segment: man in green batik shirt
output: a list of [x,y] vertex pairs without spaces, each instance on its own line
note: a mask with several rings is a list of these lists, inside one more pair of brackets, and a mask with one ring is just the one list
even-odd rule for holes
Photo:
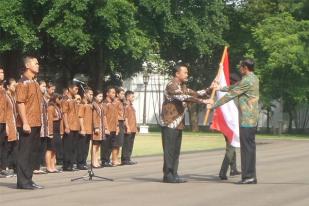
[[238,97],[238,103],[240,123],[240,130],[241,158],[242,180],[238,183],[243,184],[257,184],[256,173],[256,148],[255,139],[256,129],[258,118],[259,82],[257,76],[253,73],[254,69],[254,63],[251,59],[246,59],[240,62],[239,70],[242,75],[242,80],[238,84],[227,87],[223,87],[221,88],[217,85],[213,86],[217,89],[223,92],[227,92],[222,98],[216,101],[212,107],[214,109]]

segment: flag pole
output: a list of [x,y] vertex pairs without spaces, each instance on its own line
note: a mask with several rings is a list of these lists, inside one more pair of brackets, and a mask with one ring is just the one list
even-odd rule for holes
[[[220,65],[223,64],[224,59],[225,55],[226,57],[227,49],[229,47],[225,46],[224,49],[222,56],[219,66],[217,74],[215,80],[218,80],[220,78],[221,70],[223,70],[219,68],[223,68]],[[204,124],[207,125],[207,122],[209,117],[210,111],[210,109],[207,109],[206,114],[204,120]],[[213,101],[216,92],[215,88],[214,90],[213,88],[210,99],[212,99]]]

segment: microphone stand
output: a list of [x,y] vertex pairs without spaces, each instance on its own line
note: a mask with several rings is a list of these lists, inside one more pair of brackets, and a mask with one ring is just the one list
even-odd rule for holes
[[[73,181],[82,180],[88,180],[90,181],[94,179],[92,178],[98,178],[99,180],[114,181],[113,179],[108,178],[95,175],[93,169],[93,163],[92,165],[93,159],[93,134],[91,134],[91,150],[90,154],[91,160],[90,167],[88,169],[87,174],[81,177],[71,179],[72,183]],[[93,115],[94,111],[94,107],[92,104],[92,124],[94,123],[94,119]],[[83,84],[80,84],[80,85],[85,95],[85,90]],[[94,131],[94,126],[93,128],[93,133]]]

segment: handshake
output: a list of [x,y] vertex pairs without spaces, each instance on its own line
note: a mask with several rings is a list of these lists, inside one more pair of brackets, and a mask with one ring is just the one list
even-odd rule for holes
[[[204,105],[205,104],[207,105],[207,109],[212,109],[212,108],[214,104],[214,100],[211,98],[207,99],[203,99],[202,101]],[[220,90],[220,86],[218,81],[216,80],[214,80],[211,85],[210,88],[211,89],[214,91]]]

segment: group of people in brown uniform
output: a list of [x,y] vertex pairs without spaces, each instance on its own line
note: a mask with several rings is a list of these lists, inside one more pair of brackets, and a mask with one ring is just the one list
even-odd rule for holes
[[[59,173],[65,171],[88,170],[87,164],[90,142],[92,142],[92,168],[111,167],[136,164],[131,158],[135,136],[137,132],[136,114],[133,106],[134,92],[111,86],[107,88],[106,92],[93,90],[89,87],[83,87],[82,96],[78,95],[80,87],[76,82],[71,81],[61,95],[56,93],[56,87],[52,82],[37,81],[39,70],[38,60],[33,56],[25,56],[23,60],[24,68],[19,82],[12,79],[4,82],[4,68],[0,68],[0,177],[6,177],[17,176],[17,189],[42,189],[43,187],[32,181],[33,174]],[[46,164],[46,170],[41,169],[42,164]],[[62,170],[57,169],[56,165],[62,165]]]

